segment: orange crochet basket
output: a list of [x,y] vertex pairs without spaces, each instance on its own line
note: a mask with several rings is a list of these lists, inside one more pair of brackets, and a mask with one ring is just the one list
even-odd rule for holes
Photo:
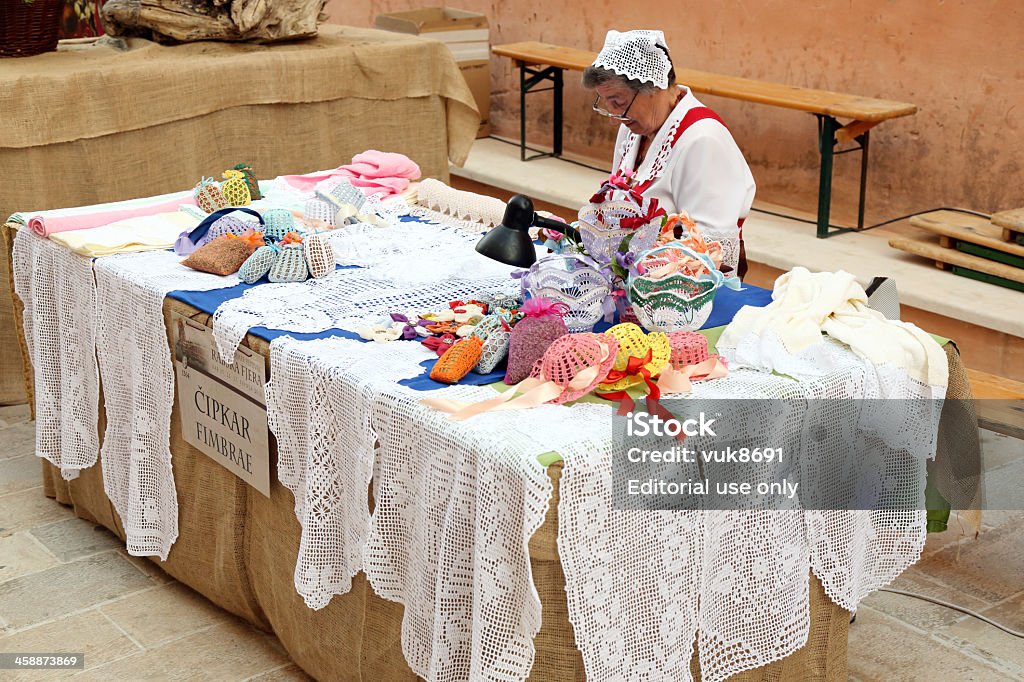
[[0,57],[26,57],[56,50],[60,23],[60,12],[65,0],[33,0],[29,3],[22,0],[3,0],[0,4]]

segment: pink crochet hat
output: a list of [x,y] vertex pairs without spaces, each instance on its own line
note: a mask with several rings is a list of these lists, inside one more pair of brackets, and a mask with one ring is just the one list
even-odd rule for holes
[[670,364],[672,368],[678,370],[685,366],[694,365],[707,360],[709,356],[707,339],[701,334],[689,331],[675,331],[667,334],[671,350]]
[[618,349],[618,340],[608,335],[591,333],[566,334],[554,341],[539,360],[535,363],[530,377],[554,382],[563,388],[562,394],[549,402],[559,404],[575,400],[591,392],[603,380],[614,365]]

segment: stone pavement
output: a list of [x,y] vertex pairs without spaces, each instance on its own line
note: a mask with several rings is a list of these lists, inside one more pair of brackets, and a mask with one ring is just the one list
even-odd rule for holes
[[[849,649],[850,680],[1024,680],[1024,641],[979,620],[944,607],[897,594],[877,592],[865,599],[850,630]],[[952,522],[947,532],[929,535],[921,560],[902,574],[890,587],[935,598],[974,610],[1014,630],[1024,631],[1024,510],[988,511],[984,513],[982,534],[978,540],[963,540]],[[985,460],[989,476],[1020,480],[1024,474],[1024,441],[982,430]]]
[[[85,652],[85,671],[2,671],[0,680],[49,680],[65,677],[88,680],[258,680],[262,682],[310,679],[288,659],[276,639],[249,626],[163,573],[153,562],[128,556],[119,540],[105,529],[74,517],[70,510],[43,496],[39,460],[33,455],[34,427],[24,407],[0,408],[0,652]],[[1024,680],[1024,641],[956,611],[899,595],[879,592],[865,600],[850,631],[849,664],[850,680],[928,680]],[[987,512],[981,540],[962,540],[955,530],[930,536],[922,559],[895,582],[896,588],[925,594],[969,607],[1015,629],[1024,631],[1024,512]],[[985,432],[992,463],[1009,473],[1024,469],[1024,442]]]
[[273,682],[311,679],[292,663],[275,638],[257,630],[166,575],[151,561],[128,556],[120,540],[106,529],[83,520],[42,494],[40,461],[34,455],[34,422],[29,422],[27,408],[0,408],[0,652],[85,653],[85,671],[0,671],[0,680],[50,680],[73,676],[77,680],[216,680]]

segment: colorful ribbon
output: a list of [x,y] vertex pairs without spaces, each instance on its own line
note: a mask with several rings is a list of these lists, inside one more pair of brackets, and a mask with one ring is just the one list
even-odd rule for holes
[[423,345],[432,350],[439,356],[443,355],[458,339],[454,334],[448,333],[438,336],[434,336],[428,337],[421,342]]
[[688,365],[678,370],[669,367],[662,372],[658,380],[659,387],[667,393],[689,393],[692,389],[691,383],[728,376],[728,368],[724,359],[717,355],[710,357],[702,362],[692,365]]
[[707,271],[698,276],[697,280],[711,280],[716,288],[723,285],[733,290],[742,290],[742,281],[736,276],[725,276],[715,265],[713,260],[706,254],[698,252],[677,242],[672,242],[652,249],[643,253],[638,264],[638,271],[642,265],[644,259],[671,250],[680,250],[686,255],[701,262]]
[[223,236],[245,242],[249,246],[254,249],[265,245],[263,233],[252,230],[248,230],[239,236],[233,233],[226,233]]
[[[654,382],[650,372],[646,367],[652,360],[652,349],[648,348],[647,352],[644,357],[630,356],[627,361],[627,367],[623,370],[612,369],[602,383],[614,383],[629,376],[641,376],[648,388],[648,396],[655,401],[659,399],[661,394],[658,385]],[[596,393],[597,396],[610,401],[616,401],[620,403],[618,410],[618,415],[624,415],[633,410],[636,404],[626,390],[621,390],[608,393]]]
[[532,297],[525,302],[520,308],[520,312],[527,317],[534,317],[538,318],[549,317],[556,317],[564,318],[570,311],[569,306],[563,302],[557,302],[545,297]]
[[543,374],[539,377],[530,377],[517,384],[497,397],[476,403],[468,403],[442,398],[432,398],[419,401],[420,403],[432,408],[449,414],[450,420],[461,421],[488,411],[524,409],[538,406],[556,399],[566,390],[577,391],[588,389],[597,380],[600,369],[610,353],[610,347],[602,343],[602,356],[596,364],[582,369],[564,386],[555,382]]

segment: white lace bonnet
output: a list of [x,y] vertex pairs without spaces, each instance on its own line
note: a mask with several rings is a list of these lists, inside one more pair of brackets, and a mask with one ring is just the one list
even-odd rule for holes
[[651,83],[659,89],[667,89],[669,85],[668,76],[672,66],[668,56],[668,50],[663,32],[656,30],[634,30],[623,32],[609,30],[606,36],[604,45],[592,65],[609,70],[628,79]]

